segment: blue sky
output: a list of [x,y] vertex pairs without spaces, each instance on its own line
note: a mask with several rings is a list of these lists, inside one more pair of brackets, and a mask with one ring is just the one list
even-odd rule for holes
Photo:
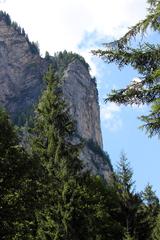
[[[148,138],[144,131],[138,128],[143,124],[138,118],[139,116],[147,114],[149,110],[149,106],[132,106],[118,106],[113,103],[104,103],[104,100],[107,95],[113,88],[117,89],[125,87],[132,79],[140,77],[138,73],[130,67],[128,66],[120,70],[118,69],[117,65],[113,64],[107,64],[103,61],[97,57],[92,57],[92,60],[96,66],[97,70],[96,74],[97,76],[97,82],[99,93],[99,100],[101,108],[101,125],[103,137],[104,150],[108,152],[111,158],[114,169],[116,169],[116,166],[120,158],[121,152],[125,152],[128,159],[130,163],[134,173],[134,179],[136,182],[136,189],[139,191],[143,190],[148,183],[152,184],[154,189],[160,197],[160,176],[159,172],[160,162],[160,152],[159,141],[158,137]],[[97,35],[95,32],[90,35],[87,33],[81,44],[78,46],[81,48],[88,48],[87,43],[92,46],[94,40],[97,46],[103,46],[99,43],[107,42],[112,39],[107,39],[99,38],[97,43]],[[153,34],[148,36],[144,41],[147,40],[154,42],[158,42],[158,34]]]
[[[145,135],[145,131],[140,130],[139,127],[142,123],[137,117],[148,112],[147,106],[138,108],[136,107],[124,107],[124,106],[117,109],[114,107],[112,112],[108,119],[101,115],[102,131],[103,135],[104,149],[108,151],[112,160],[113,166],[115,167],[120,156],[121,151],[127,152],[126,153],[134,172],[134,178],[136,181],[136,186],[139,191],[143,189],[146,185],[148,183],[152,184],[154,189],[157,190],[157,193],[160,197],[160,176],[159,172],[160,162],[160,153],[159,140],[157,137],[149,138]],[[121,71],[120,72],[115,65],[106,66],[106,70],[103,70],[101,81],[102,88],[100,85],[99,89],[100,103],[103,103],[103,98],[110,90],[113,86],[117,89],[122,86],[122,87],[131,79],[136,76],[135,72],[130,69],[129,67]],[[102,65],[105,64],[101,62]],[[110,111],[112,110],[111,106]]]
[[[149,139],[144,132],[137,128],[142,123],[136,117],[147,111],[147,107],[136,108],[126,107],[119,107],[111,103],[105,104],[103,100],[108,92],[113,88],[117,88],[125,86],[128,82],[137,76],[137,73],[128,67],[120,71],[114,64],[108,65],[96,57],[93,57],[90,51],[100,46],[102,42],[106,42],[117,38],[123,35],[127,30],[131,26],[144,17],[146,13],[146,0],[58,0],[5,0],[0,0],[0,8],[10,14],[11,18],[24,28],[31,41],[38,41],[40,46],[42,57],[47,50],[52,55],[54,52],[66,50],[76,52],[84,56],[86,60],[91,66],[91,74],[96,76],[97,80],[101,110],[101,120],[104,148],[110,155],[114,167],[119,159],[121,151],[125,151],[133,169],[136,182],[137,189],[142,190],[149,181],[160,197],[160,176],[159,172],[160,166],[160,155],[159,140],[155,137]],[[157,35],[149,35],[149,38],[155,41],[159,41]]]

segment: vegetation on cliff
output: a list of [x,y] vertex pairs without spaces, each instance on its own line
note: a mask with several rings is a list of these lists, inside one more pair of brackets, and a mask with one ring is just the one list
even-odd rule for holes
[[[159,239],[160,225],[160,207],[159,200],[156,195],[151,186],[147,185],[143,192],[136,191],[135,184],[133,180],[133,172],[128,162],[126,155],[122,153],[118,166],[109,182],[104,181],[100,176],[93,176],[91,172],[87,170],[80,159],[79,154],[83,146],[82,142],[75,143],[74,138],[76,134],[74,123],[71,118],[68,107],[62,95],[61,80],[62,74],[69,63],[78,58],[89,70],[89,67],[79,55],[71,53],[64,52],[52,57],[46,52],[46,61],[52,65],[48,70],[45,76],[45,88],[42,94],[34,114],[31,118],[31,124],[29,124],[29,139],[25,139],[26,143],[22,147],[22,141],[21,136],[11,122],[8,116],[4,110],[0,109],[0,227],[0,238],[6,240],[92,240],[154,240]],[[159,88],[157,76],[159,80],[158,56],[154,65],[152,61],[152,50],[150,45],[142,54],[142,49],[138,50],[134,63],[143,56],[145,61],[134,67],[142,70],[145,78],[144,82],[142,81],[143,87],[147,87],[145,94],[142,90],[142,95],[133,95],[131,87],[131,95],[128,96],[128,89],[124,89],[127,97],[127,101],[133,101],[128,97],[133,97],[143,102],[141,96],[145,100],[146,94],[153,94],[152,104],[153,110],[152,114],[159,114],[159,93]],[[116,43],[118,47],[118,58],[113,49],[108,61],[122,60],[123,65],[127,64],[121,53],[127,53],[126,42],[121,41]],[[156,20],[159,2],[155,0],[147,0],[151,5],[150,14],[154,13],[155,21],[151,22],[148,16],[145,27],[150,23],[153,28],[159,30]],[[100,155],[109,165],[112,168],[108,154],[104,154],[102,150],[91,140],[87,142],[88,147],[96,154]],[[10,26],[14,27],[15,30],[27,38],[24,31],[11,21],[9,17],[6,13],[0,12],[0,20],[4,20]],[[133,35],[141,30],[142,26],[144,31],[144,21],[133,28]],[[159,124],[157,133],[153,125],[149,125],[149,131],[151,135],[159,133]],[[128,60],[131,62],[134,56],[133,49],[129,49],[131,58]],[[148,69],[150,68],[150,60],[154,68],[152,74]],[[123,39],[130,39],[130,32]],[[145,85],[148,78],[151,82],[150,85]],[[30,113],[34,110],[30,110],[26,113],[30,118]],[[119,93],[115,92],[110,98],[115,94],[116,99]],[[23,115],[23,123],[27,115]],[[143,70],[148,66],[147,73]],[[128,103],[124,98],[122,102]],[[32,51],[38,53],[37,49]],[[154,89],[158,89],[156,93]]]
[[54,56],[50,56],[48,52],[46,52],[45,57],[45,58],[49,63],[53,65],[54,70],[57,71],[60,76],[61,78],[63,74],[65,69],[67,69],[68,65],[75,60],[79,60],[85,67],[89,72],[90,68],[88,63],[87,63],[83,57],[78,54],[70,52],[67,52],[65,49],[63,52],[59,52],[54,54]]
[[132,178],[133,173],[129,166],[125,155],[122,155],[117,171],[112,178],[110,183],[107,183],[97,176],[93,176],[90,172],[86,171],[79,157],[79,152],[83,145],[72,142],[75,132],[74,124],[69,116],[67,106],[62,97],[60,78],[50,68],[45,76],[46,88],[42,95],[36,110],[34,121],[34,127],[31,128],[32,137],[28,144],[30,145],[28,153],[19,143],[16,132],[7,115],[4,111],[0,111],[0,163],[1,169],[0,184],[1,194],[0,209],[1,213],[0,218],[1,229],[0,233],[1,239],[19,240],[24,239],[30,240],[35,239],[40,240],[55,239],[60,240],[65,239],[72,240],[96,240],[113,239],[117,240],[130,239],[144,240],[153,239],[151,234],[155,235],[158,230],[158,225],[159,203],[158,199],[149,185],[143,193],[136,193]]
[[29,46],[32,53],[35,54],[39,54],[40,52],[39,48],[38,43],[32,42],[29,40],[28,36],[25,32],[24,28],[21,28],[16,22],[12,21],[9,15],[10,14],[5,13],[7,12],[0,11],[0,21],[5,21],[5,23],[9,26],[13,27],[16,32],[20,35],[24,36]]

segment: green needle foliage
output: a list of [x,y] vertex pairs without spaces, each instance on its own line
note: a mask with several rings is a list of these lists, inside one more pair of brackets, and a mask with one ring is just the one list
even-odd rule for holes
[[58,76],[54,74],[52,69],[50,67],[45,77],[46,89],[43,93],[38,105],[35,120],[35,128],[33,129],[32,150],[34,158],[40,159],[42,171],[42,174],[39,179],[41,189],[40,189],[42,209],[36,212],[37,222],[38,227],[36,239],[41,240],[53,239],[56,240],[92,240],[96,239],[99,240],[112,239],[119,240],[119,234],[123,232],[121,224],[112,218],[112,213],[117,206],[116,197],[114,200],[115,192],[98,177],[91,176],[89,172],[86,172],[79,158],[79,153],[81,149],[81,144],[75,143],[75,129],[74,124],[69,115],[69,110],[64,102],[60,80]]
[[[160,209],[159,200],[156,195],[154,191],[152,190],[152,186],[148,184],[145,189],[142,195],[143,200],[144,204],[144,206],[143,208],[145,212],[148,217],[147,221],[148,221],[149,224],[148,225],[147,231],[153,232],[156,226],[156,222],[159,214]],[[150,239],[152,239],[152,234],[151,236],[147,238]]]
[[156,223],[155,227],[153,231],[151,240],[160,240],[160,214],[159,214],[156,220],[156,221],[155,225]]
[[[104,239],[104,234],[102,230],[106,229],[106,234],[112,234],[109,230],[110,224],[107,222],[108,218],[112,222],[111,216],[108,216],[104,210],[105,206],[104,194],[102,190],[104,188],[101,180],[97,180],[85,171],[79,158],[79,153],[81,149],[81,143],[75,143],[75,126],[69,115],[69,110],[63,98],[61,82],[58,76],[54,74],[52,69],[50,68],[45,76],[46,88],[39,102],[37,109],[35,123],[35,127],[33,130],[33,138],[32,151],[34,157],[40,159],[43,174],[39,181],[40,181],[42,196],[44,202],[42,210],[36,213],[38,225],[37,239],[53,239],[58,240],[63,239],[67,240],[74,239],[86,240],[91,239]],[[113,231],[112,236],[118,231]],[[102,189],[98,191],[98,185]]]
[[28,155],[19,143],[19,141],[15,129],[11,123],[7,114],[1,109],[0,112],[0,239],[10,240],[31,239],[34,234],[36,227],[34,223],[35,218],[34,216],[35,210],[38,206],[37,201],[37,196],[36,192],[37,188],[36,179],[36,164]]
[[150,114],[146,116],[141,116],[140,118],[144,123],[143,127],[146,131],[150,137],[154,135],[160,136],[160,70],[160,44],[142,43],[140,42],[136,49],[132,47],[133,41],[139,33],[142,37],[147,30],[150,29],[157,32],[159,35],[160,29],[160,0],[148,0],[149,7],[148,10],[148,14],[145,19],[141,21],[131,28],[123,37],[116,41],[106,44],[106,50],[99,50],[93,51],[93,54],[98,55],[108,63],[115,63],[121,68],[126,65],[130,65],[141,74],[140,81],[133,81],[125,88],[117,90],[113,90],[106,99],[106,101],[111,101],[120,104],[128,105],[137,104],[147,104],[152,107],[150,109]]
[[144,192],[140,194],[135,191],[134,181],[132,180],[133,174],[126,157],[123,153],[122,155],[117,170],[110,182],[108,184],[98,176],[92,176],[90,172],[86,171],[79,157],[82,145],[76,134],[75,124],[71,119],[68,108],[64,100],[60,78],[59,78],[50,67],[45,76],[45,89],[41,97],[35,113],[34,125],[31,130],[31,142],[26,144],[26,148],[30,151],[30,155],[24,149],[19,142],[16,131],[5,112],[0,109],[0,239],[9,240],[85,240],[149,240],[158,239],[159,225],[159,201],[149,184]]
[[32,148],[33,153],[35,157],[40,159],[44,173],[44,177],[41,179],[42,183],[42,191],[44,191],[46,196],[44,199],[44,207],[43,211],[37,214],[39,224],[38,239],[71,239],[72,234],[75,234],[71,224],[74,213],[74,206],[76,199],[79,186],[79,180],[81,177],[81,172],[82,166],[79,156],[80,145],[72,143],[72,139],[74,135],[75,131],[74,125],[70,118],[68,109],[63,99],[61,84],[60,79],[56,76],[54,74],[50,67],[45,76],[46,90],[44,91],[37,108]]
[[126,154],[122,154],[117,169],[115,176],[114,188],[115,188],[117,195],[118,207],[116,211],[115,219],[120,222],[121,226],[123,226],[123,235],[121,239],[128,239],[147,240],[151,239],[152,232],[154,228],[156,219],[159,211],[159,202],[155,194],[152,190],[148,185],[143,194],[137,193],[135,190],[134,182],[132,179],[133,173],[130,167],[127,159],[125,155]]

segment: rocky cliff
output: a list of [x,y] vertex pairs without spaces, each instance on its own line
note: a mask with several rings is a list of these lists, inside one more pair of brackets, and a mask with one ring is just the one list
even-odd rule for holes
[[87,140],[91,139],[96,143],[102,148],[102,139],[100,125],[99,109],[98,98],[98,94],[95,81],[96,80],[92,79],[88,71],[84,65],[79,60],[75,60],[69,64],[67,68],[64,72],[63,79],[64,84],[63,85],[63,91],[67,101],[70,106],[71,112],[75,119],[77,123],[77,130],[81,137]]
[[101,129],[100,128],[100,119],[98,99],[98,94],[95,79],[91,78],[88,67],[83,58],[75,54],[65,52],[52,57],[48,55],[44,58],[40,57],[38,49],[35,44],[30,42],[23,29],[22,29],[15,23],[11,22],[10,17],[6,14],[0,11],[0,104],[6,108],[14,120],[21,119],[22,115],[29,114],[34,104],[38,99],[43,88],[43,75],[47,69],[48,65],[52,64],[57,70],[61,76],[63,81],[63,90],[66,101],[70,107],[70,111],[77,124],[77,135],[84,139],[85,143],[85,147],[81,154],[87,167],[95,174],[99,174],[108,179],[112,170],[108,155],[103,152]]
[[14,117],[31,106],[36,100],[39,95],[42,88],[42,76],[45,70],[44,67],[44,63],[43,59],[39,55],[37,51],[33,52],[31,44],[28,40],[25,34],[19,32],[15,24],[11,24],[9,20],[9,15],[4,15],[1,11],[0,20],[0,103],[7,108],[7,110],[11,113],[12,117]]

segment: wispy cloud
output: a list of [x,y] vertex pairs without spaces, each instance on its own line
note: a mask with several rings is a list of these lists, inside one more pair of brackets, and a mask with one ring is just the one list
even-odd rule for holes
[[99,82],[99,77],[101,76],[102,68],[102,63],[101,66],[97,66],[99,65],[95,59],[97,59],[91,52],[91,50],[100,48],[104,42],[113,40],[111,38],[106,36],[95,30],[96,31],[90,32],[84,32],[83,37],[81,41],[78,45],[77,48],[78,48],[77,50],[86,60],[89,64],[91,68],[91,75],[96,76]]
[[84,56],[91,66],[92,74],[96,76],[97,69],[90,53],[91,49],[95,49],[100,46],[101,43],[118,37],[126,31],[128,27],[134,24],[145,15],[146,0],[114,0],[110,1],[104,0],[58,0],[22,0],[0,0],[1,5],[1,9],[9,13],[14,21],[17,21],[25,30],[29,37],[33,41],[38,41],[39,43],[42,55],[47,51],[52,55],[55,52],[64,50],[77,52],[83,56]]
[[119,113],[121,112],[121,108],[117,104],[110,102],[106,104],[101,104],[100,106],[101,116],[101,120],[104,125],[109,131],[114,132],[119,130],[120,128],[121,130],[122,124],[122,120]]
[[[46,49],[51,53],[65,49],[75,51],[77,50],[79,45],[83,40],[85,33],[87,32],[92,35],[95,31],[100,36],[110,36],[115,38],[124,33],[128,27],[134,24],[145,15],[146,0],[114,0],[110,1],[104,0],[58,0],[44,0],[8,0],[0,7],[10,14],[14,21],[16,21],[23,27],[24,27],[30,38],[35,41],[39,40],[40,47],[44,53]],[[0,1],[4,3],[4,0]]]
[[2,4],[6,2],[6,0],[0,0],[0,4]]

